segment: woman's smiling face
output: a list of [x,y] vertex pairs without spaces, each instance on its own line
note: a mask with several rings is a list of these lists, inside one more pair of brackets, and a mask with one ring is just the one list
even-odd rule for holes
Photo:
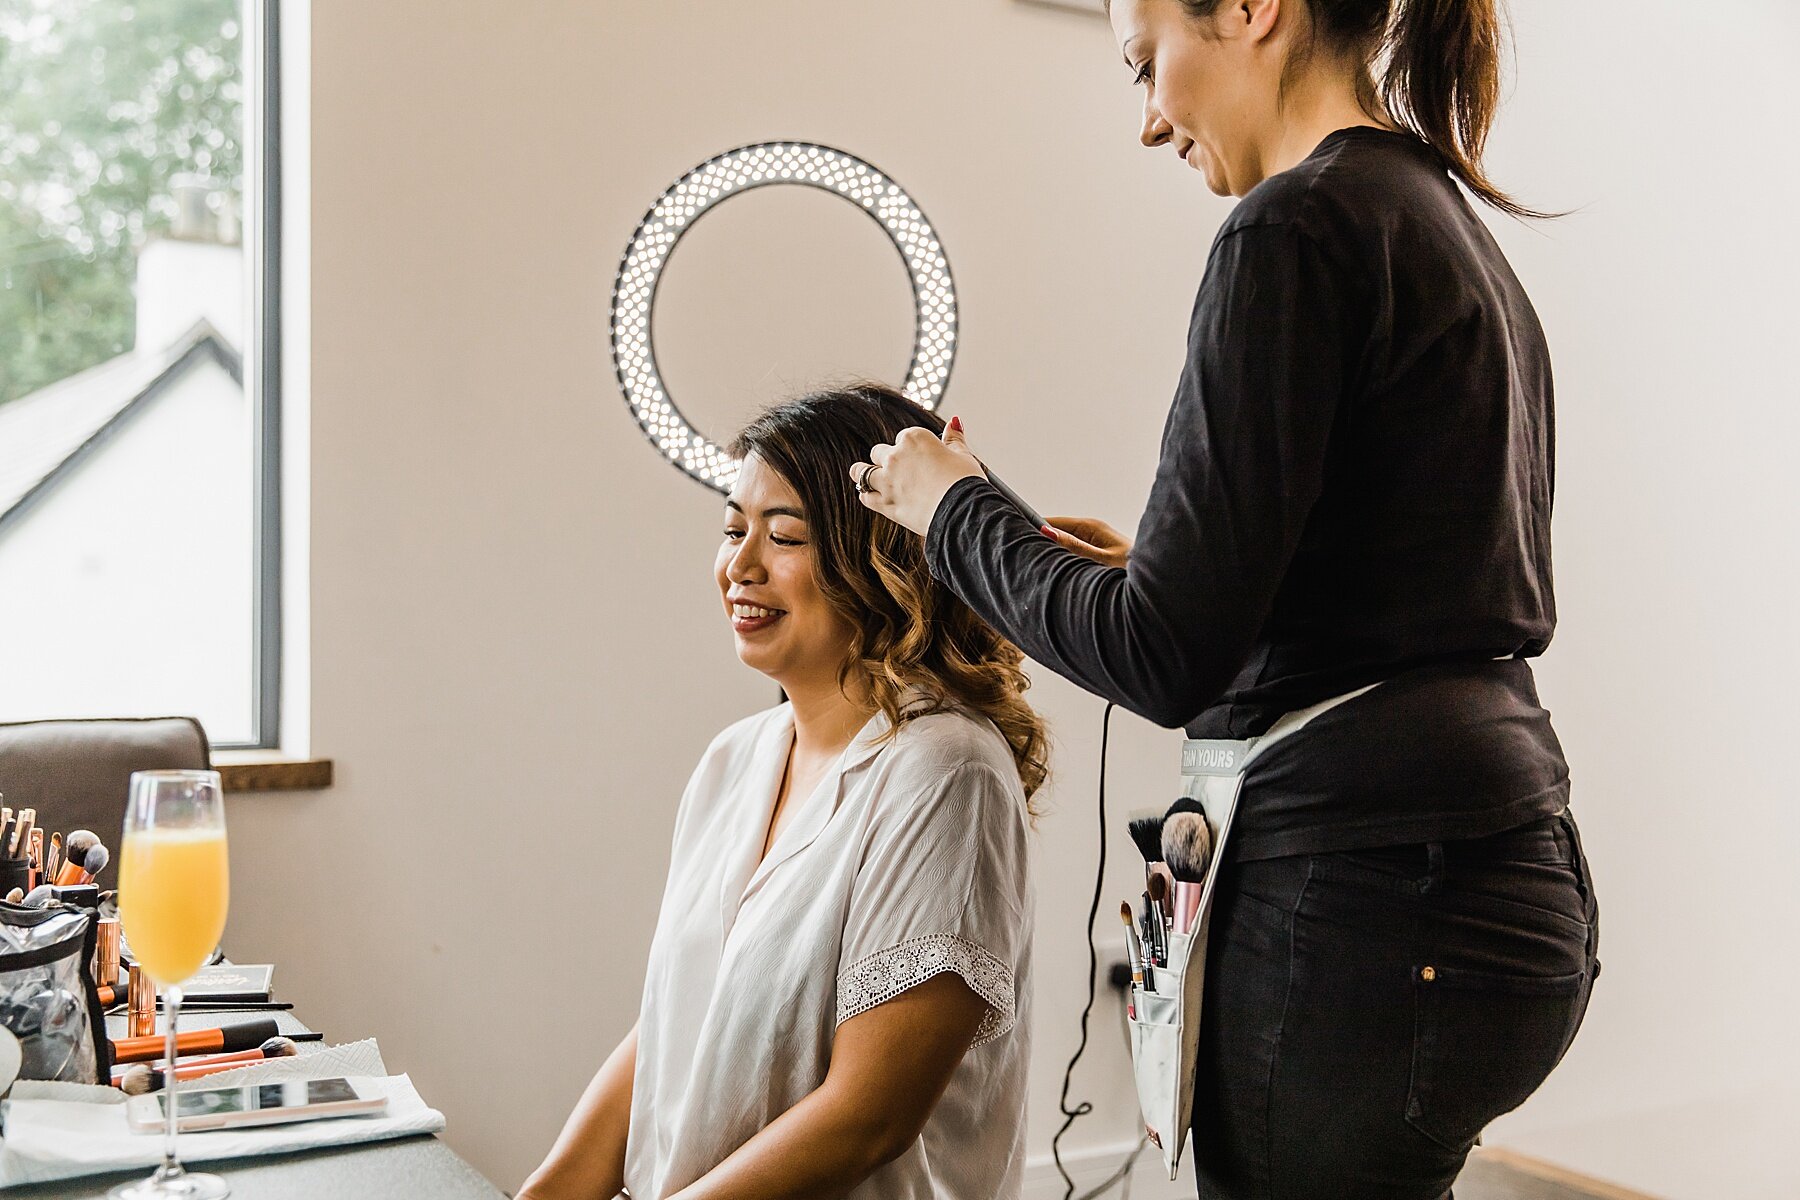
[[808,519],[797,493],[784,478],[753,453],[746,457],[727,502],[724,536],[715,563],[716,580],[741,661],[771,677],[790,692],[835,686],[856,632],[852,624],[833,607],[818,585]]

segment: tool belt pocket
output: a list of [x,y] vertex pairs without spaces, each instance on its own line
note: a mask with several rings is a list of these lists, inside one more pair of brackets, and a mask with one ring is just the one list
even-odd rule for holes
[[1194,1053],[1197,1049],[1198,1006],[1188,1010],[1189,967],[1196,978],[1203,972],[1203,961],[1194,964],[1189,957],[1196,951],[1204,959],[1204,943],[1190,934],[1170,934],[1167,966],[1146,967],[1145,987],[1134,989],[1132,1012],[1129,1022],[1133,1070],[1139,1103],[1147,1135],[1163,1152],[1173,1175],[1186,1134],[1192,1090]]
[[1132,1006],[1128,1022],[1134,1079],[1146,1134],[1162,1153],[1171,1180],[1175,1178],[1191,1120],[1192,1088],[1197,1054],[1206,947],[1205,910],[1199,914],[1200,924],[1192,931],[1168,933],[1165,965],[1146,966],[1144,986],[1133,985]]
[[[1168,823],[1179,809],[1203,814],[1208,848],[1203,865],[1194,851],[1195,839],[1184,841],[1168,825],[1164,856],[1175,879],[1172,911],[1158,916],[1168,922],[1161,953],[1142,967],[1143,984],[1133,984],[1129,1024],[1134,1080],[1147,1135],[1160,1148],[1170,1181],[1176,1179],[1182,1151],[1195,1117],[1192,1109],[1204,988],[1207,943],[1214,892],[1246,772],[1252,761],[1274,744],[1299,731],[1314,718],[1373,689],[1374,683],[1282,716],[1262,736],[1245,741],[1187,740],[1182,749],[1182,796],[1164,822]],[[1202,832],[1189,823],[1189,834]]]

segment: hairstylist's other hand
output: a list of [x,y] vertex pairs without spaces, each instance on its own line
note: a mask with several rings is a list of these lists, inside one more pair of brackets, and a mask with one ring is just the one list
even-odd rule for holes
[[902,429],[894,444],[880,444],[871,449],[868,461],[853,464],[849,472],[853,483],[862,481],[867,487],[859,496],[864,506],[923,536],[944,496],[959,479],[984,476],[982,468],[966,444],[959,419],[955,418],[947,425],[941,441],[921,426]]
[[1044,531],[1065,549],[1110,567],[1126,568],[1133,542],[1103,521],[1093,518],[1057,516],[1048,518]]

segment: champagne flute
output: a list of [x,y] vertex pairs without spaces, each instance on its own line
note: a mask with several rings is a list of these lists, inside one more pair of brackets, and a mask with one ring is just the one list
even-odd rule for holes
[[219,1200],[230,1195],[229,1185],[216,1175],[188,1173],[176,1155],[178,1090],[172,1073],[177,1061],[176,1029],[183,984],[203,966],[220,939],[226,921],[229,894],[228,859],[220,777],[216,771],[150,771],[132,773],[121,851],[119,893],[121,922],[135,959],[164,993],[168,1067],[164,1088],[166,1119],[163,1163],[150,1178],[114,1187],[107,1195],[114,1200]]

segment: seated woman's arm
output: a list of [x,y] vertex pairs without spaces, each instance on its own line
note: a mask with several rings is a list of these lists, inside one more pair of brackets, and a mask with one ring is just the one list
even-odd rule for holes
[[596,1073],[544,1162],[534,1172],[517,1195],[517,1200],[611,1200],[624,1188],[624,1174],[639,1030],[634,1026]]
[[880,1167],[905,1153],[919,1135],[977,1033],[989,1006],[955,974],[943,973],[843,1022],[836,1030],[827,1077],[819,1087],[735,1151],[715,1169],[668,1200],[824,1200],[846,1194]]

